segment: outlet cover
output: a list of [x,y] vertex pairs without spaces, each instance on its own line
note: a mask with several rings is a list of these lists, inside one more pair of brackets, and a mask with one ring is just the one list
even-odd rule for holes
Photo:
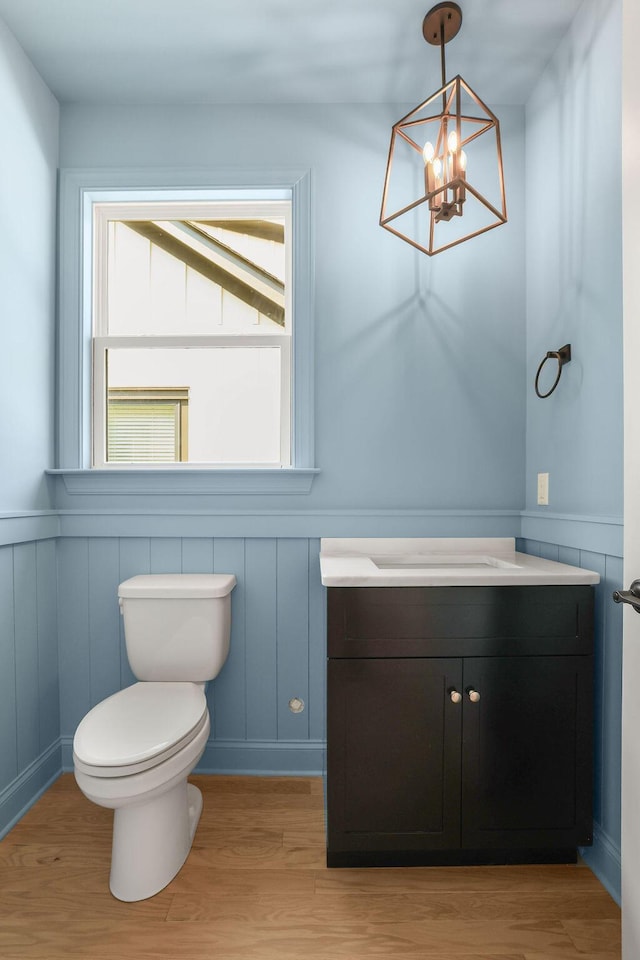
[[538,505],[548,505],[549,501],[549,473],[538,473],[537,492],[537,501]]

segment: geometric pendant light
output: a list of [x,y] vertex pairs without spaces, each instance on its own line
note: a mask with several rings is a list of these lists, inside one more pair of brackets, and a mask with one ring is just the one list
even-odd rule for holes
[[430,256],[452,247],[507,222],[499,120],[459,75],[446,82],[445,44],[458,34],[462,20],[462,11],[455,2],[438,3],[428,12],[423,23],[423,36],[428,43],[440,46],[441,57],[442,87],[393,125],[380,216],[380,225]]

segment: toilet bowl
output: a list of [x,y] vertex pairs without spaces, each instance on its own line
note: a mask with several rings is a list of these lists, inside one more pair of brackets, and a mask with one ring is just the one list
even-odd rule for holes
[[[74,739],[73,753],[75,778],[84,795],[97,805],[114,809],[110,887],[115,898],[134,902],[155,895],[171,881],[188,857],[202,808],[201,792],[186,780],[205,750],[210,728],[203,673],[209,679],[220,670],[228,652],[229,596],[236,578],[228,575],[189,576],[177,575],[170,577],[144,576],[125,582],[119,589],[125,620],[125,641],[134,644],[138,677],[152,675],[154,679],[143,679],[96,705],[79,724]],[[146,601],[146,610],[137,610],[132,631],[127,630],[126,605],[142,599]],[[193,680],[182,679],[186,672],[197,677]],[[181,679],[155,679],[173,674]],[[203,645],[214,647],[204,652]],[[179,601],[166,607],[168,601]]]
[[[145,899],[162,890],[181,868],[190,850],[202,807],[201,792],[186,780],[203,753],[211,729],[204,691],[195,684],[137,683],[103,702],[86,716],[79,726],[74,739],[74,759],[75,777],[82,792],[97,805],[114,809],[110,889],[116,898],[126,901]],[[150,735],[154,718],[160,726],[155,745]],[[145,722],[142,737],[138,725],[142,716]],[[132,723],[129,731],[125,728],[129,719]]]

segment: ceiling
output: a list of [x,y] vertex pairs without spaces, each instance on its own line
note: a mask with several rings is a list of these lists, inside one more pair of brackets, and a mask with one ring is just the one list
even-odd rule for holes
[[[426,44],[422,36],[422,21],[431,4],[422,0],[0,0],[0,15],[60,102],[105,103],[268,103],[389,102],[414,104],[440,85],[439,49]],[[581,4],[593,0],[460,0],[464,15],[461,33],[447,45],[447,78],[460,73],[488,104],[523,104]]]

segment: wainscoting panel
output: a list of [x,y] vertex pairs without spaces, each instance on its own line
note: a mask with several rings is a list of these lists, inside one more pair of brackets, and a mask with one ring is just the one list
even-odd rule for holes
[[0,789],[4,788],[16,778],[18,772],[17,751],[17,732],[15,664],[13,568],[13,548],[9,546],[0,548]]
[[13,549],[14,596],[21,598],[14,606],[14,627],[16,695],[17,749],[18,770],[24,770],[39,755],[39,693],[38,670],[38,634],[36,592],[37,588],[36,561],[36,543],[17,544]]
[[278,635],[277,630],[277,541],[270,539],[246,539],[245,544],[245,574],[247,582],[253,585],[245,600],[246,654],[246,737],[251,740],[265,739],[275,741],[278,735],[278,701],[277,668]]
[[[612,601],[612,592],[623,585],[623,557],[604,552],[612,539],[608,528],[602,541],[603,551],[528,539],[519,541],[518,548],[523,552],[597,571],[601,579],[595,589],[594,724],[594,845],[583,850],[583,857],[619,903],[620,898],[621,814],[621,733],[622,703],[622,609]],[[590,548],[597,544],[597,525],[590,527]],[[565,524],[562,530],[566,532],[569,525]]]
[[241,539],[225,539],[216,539],[214,546],[214,573],[234,573],[238,581],[231,596],[231,644],[228,659],[219,676],[210,683],[209,692],[212,721],[213,739],[246,741],[246,712],[247,702],[246,683],[247,667],[246,644],[246,623],[245,610],[246,596],[251,587],[247,582],[245,574],[245,541]]
[[60,770],[60,720],[58,674],[56,576],[56,542],[50,538],[40,541],[26,541],[0,547],[0,837]]
[[60,733],[60,706],[58,650],[57,605],[57,586],[56,541],[49,539],[36,543],[36,594],[38,649],[39,727],[39,753],[41,754],[53,744],[58,744]]
[[[96,598],[96,591],[89,591],[89,543],[86,539],[70,540],[62,539],[58,545],[58,601],[61,726],[62,735],[73,736],[76,726],[92,705],[91,676],[91,643],[89,609],[90,596]],[[107,638],[103,661],[113,658],[114,640]]]
[[[98,538],[88,542],[88,638],[90,646],[89,653],[89,681],[92,700],[100,701],[117,691],[120,687],[121,672],[119,656],[115,656],[110,638],[119,638],[120,620],[118,604],[112,601],[117,592],[119,577],[119,545],[117,540]],[[119,653],[119,643],[115,653]]]
[[277,614],[278,647],[277,654],[278,728],[278,739],[297,740],[309,738],[308,708],[297,714],[290,711],[289,701],[294,698],[301,699],[307,707],[309,699],[309,627],[308,544],[303,540],[284,539],[278,542],[277,571],[277,589],[278,593]]
[[[80,537],[61,539],[59,550],[59,640],[60,644],[63,766],[72,767],[71,743],[76,726],[91,706],[134,680],[127,661],[117,595],[118,583],[135,574],[173,572],[228,572],[236,575],[237,584],[232,594],[232,632],[229,657],[220,675],[209,686],[208,694],[212,718],[212,734],[199,769],[273,773],[317,773],[323,771],[325,726],[325,601],[320,579],[319,540],[306,538],[268,538]],[[304,710],[294,713],[288,705],[294,697],[304,702]]]

